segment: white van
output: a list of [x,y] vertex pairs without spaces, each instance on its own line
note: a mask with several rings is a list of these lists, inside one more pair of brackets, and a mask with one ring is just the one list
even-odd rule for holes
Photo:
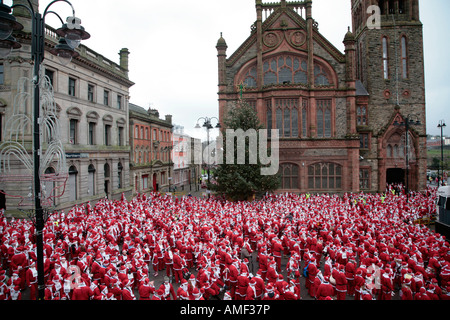
[[438,188],[437,195],[437,204],[438,221],[442,223],[450,226],[450,186],[443,186]]

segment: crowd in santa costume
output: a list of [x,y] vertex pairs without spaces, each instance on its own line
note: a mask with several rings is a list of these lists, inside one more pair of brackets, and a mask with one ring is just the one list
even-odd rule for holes
[[[44,260],[45,300],[201,300],[218,299],[241,300],[297,300],[306,295],[312,299],[325,300],[335,299],[378,300],[402,299],[407,300],[450,300],[450,250],[445,238],[427,227],[413,223],[419,218],[435,212],[435,190],[429,188],[426,193],[411,192],[407,198],[402,190],[395,192],[389,188],[385,194],[301,195],[290,194],[266,195],[262,200],[249,202],[231,202],[216,198],[175,197],[156,194],[140,195],[130,200],[101,200],[94,206],[87,204],[74,207],[68,212],[55,212],[46,222],[44,233]],[[0,299],[21,300],[25,289],[29,291],[31,299],[36,299],[37,285],[36,248],[33,223],[26,219],[7,219],[2,212],[0,219],[1,258],[0,275]],[[155,278],[162,273],[165,282],[155,285]]]

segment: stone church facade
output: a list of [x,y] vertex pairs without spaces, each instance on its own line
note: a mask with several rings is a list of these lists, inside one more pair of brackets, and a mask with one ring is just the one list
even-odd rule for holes
[[[259,118],[266,128],[279,130],[280,164],[279,171],[281,186],[279,191],[300,192],[371,192],[384,191],[388,182],[407,182],[410,189],[422,190],[426,184],[426,150],[425,103],[422,26],[418,18],[418,0],[393,1],[357,0],[352,2],[353,29],[343,33],[345,52],[341,52],[319,32],[318,23],[313,19],[312,1],[286,1],[266,3],[256,0],[256,22],[252,25],[250,36],[231,56],[227,57],[227,43],[221,35],[216,47],[218,52],[219,117],[222,123],[229,109],[238,106],[240,97],[256,110]],[[377,29],[369,28],[367,22],[372,16],[366,10],[371,4],[380,8],[381,26]],[[408,152],[405,143],[405,126],[396,125],[414,117],[415,123],[420,119],[420,125],[411,125],[408,129]],[[406,151],[409,156],[408,171],[405,160]],[[406,75],[400,71],[402,66],[407,69]]]

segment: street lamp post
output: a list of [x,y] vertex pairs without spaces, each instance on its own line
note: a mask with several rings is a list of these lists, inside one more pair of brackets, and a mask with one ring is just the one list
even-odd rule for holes
[[[44,59],[45,49],[45,18],[48,13],[54,14],[59,18],[63,25],[55,32],[61,37],[59,42],[50,52],[58,57],[62,63],[66,64],[79,54],[73,50],[80,44],[80,41],[91,37],[80,24],[81,21],[75,17],[75,11],[69,1],[65,0],[54,0],[47,6],[43,14],[36,12],[30,0],[27,0],[28,6],[21,4],[17,4],[10,7],[4,4],[1,0],[0,5],[0,55],[5,58],[12,50],[22,47],[11,34],[15,31],[19,31],[23,29],[23,25],[16,21],[15,17],[11,14],[13,8],[20,7],[24,8],[30,12],[32,23],[32,57],[34,65],[33,84],[34,84],[33,117],[33,170],[34,192],[35,226],[37,266],[38,280],[38,299],[43,301],[45,292],[44,265],[43,242],[43,231],[45,223],[44,218],[44,211],[41,202],[41,186],[40,175],[41,171],[40,164],[41,145],[40,138],[40,89],[39,85],[40,81],[40,71],[41,65]],[[72,9],[73,16],[67,18],[67,22],[65,25],[58,14],[53,11],[49,11],[50,6],[59,1],[67,3]]]
[[[195,127],[197,129],[201,128],[198,122],[201,120],[205,121],[204,122],[202,126],[206,128],[207,132],[207,148],[209,145],[209,131],[214,128],[211,123],[213,119],[217,121],[215,128],[221,128],[221,125],[218,118],[214,117],[200,117],[197,121],[197,123]],[[208,182],[208,186],[209,188],[210,180],[210,154],[208,151],[207,175]]]
[[[418,116],[414,115],[409,115],[403,120],[405,121],[400,123],[396,121],[394,123],[395,126],[404,126],[405,128],[405,146],[406,152],[405,156],[406,164],[406,178],[405,189],[407,200],[408,202],[409,198],[409,131],[411,126],[419,126],[421,125],[421,121],[419,120]],[[416,118],[415,122],[412,118]]]
[[[445,185],[444,184],[444,164],[443,149],[444,145],[443,134],[443,130],[446,126],[445,121],[441,119],[437,127],[440,128],[441,132],[441,161],[440,170],[440,174],[438,174],[439,178],[439,179],[441,182],[441,186]],[[438,185],[439,187],[439,182]]]

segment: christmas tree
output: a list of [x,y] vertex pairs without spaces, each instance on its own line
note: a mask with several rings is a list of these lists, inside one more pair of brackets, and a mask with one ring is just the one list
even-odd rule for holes
[[[258,143],[251,145],[255,148],[250,148],[251,140],[249,136],[241,137],[246,141],[235,141],[240,138],[233,137],[227,140],[227,134],[241,130],[240,132],[259,132],[264,129],[258,118],[256,111],[241,99],[236,107],[230,109],[229,113],[224,120],[224,126],[222,130],[223,160],[216,168],[213,174],[214,182],[209,185],[210,190],[216,192],[216,194],[224,196],[228,199],[234,201],[250,200],[256,195],[276,190],[279,186],[279,178],[277,174],[273,175],[267,175],[261,174],[262,168],[268,166],[261,162],[260,153],[260,135],[255,135]],[[234,158],[230,159],[229,156],[230,152],[227,152],[227,148],[234,148],[232,154]],[[246,147],[238,150],[239,145]],[[242,160],[242,152],[245,152],[245,156]],[[264,152],[270,153],[270,149]],[[230,145],[229,141],[233,141]]]

